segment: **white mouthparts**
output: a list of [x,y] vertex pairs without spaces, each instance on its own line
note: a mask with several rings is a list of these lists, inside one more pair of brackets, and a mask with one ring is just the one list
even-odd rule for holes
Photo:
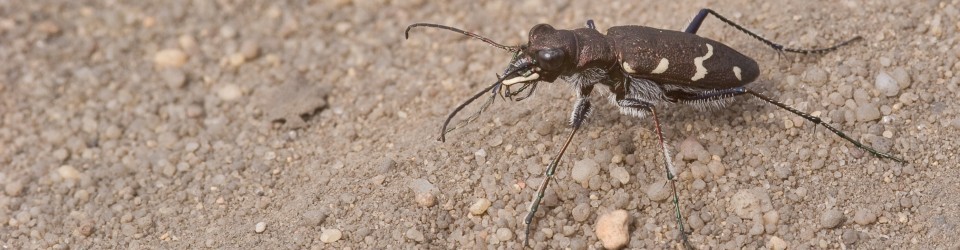
[[534,73],[530,75],[525,77],[524,76],[520,76],[509,79],[504,80],[502,83],[503,85],[507,85],[507,86],[521,82],[529,81],[531,80],[535,80],[539,78],[539,74],[538,73]]

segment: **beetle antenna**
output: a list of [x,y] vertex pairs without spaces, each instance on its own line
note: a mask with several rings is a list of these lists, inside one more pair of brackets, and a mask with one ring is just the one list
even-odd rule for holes
[[490,105],[495,97],[504,80],[520,70],[522,68],[516,68],[507,72],[502,76],[498,78],[497,82],[484,89],[465,101],[465,102],[456,107],[448,116],[441,129],[441,133],[438,140],[445,143],[445,134],[462,126],[457,126],[448,130],[447,128],[453,117],[471,103],[482,96],[489,91],[494,90],[492,98],[486,102],[484,104],[476,114],[467,119],[467,122],[471,121],[474,119]]
[[405,33],[405,38],[409,40],[409,32],[412,28],[417,27],[428,27],[442,29],[452,31],[480,40],[493,46],[497,48],[505,50],[511,52],[515,52],[519,51],[519,46],[508,46],[497,43],[490,39],[471,32],[466,31],[456,28],[448,26],[436,24],[428,23],[415,23],[407,27]]

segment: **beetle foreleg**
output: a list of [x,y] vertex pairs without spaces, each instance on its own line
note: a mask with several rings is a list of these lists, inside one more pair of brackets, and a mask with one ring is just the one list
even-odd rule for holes
[[[525,231],[524,246],[527,246],[530,234],[532,220],[539,207],[541,201],[545,194],[545,191],[548,184],[553,177],[560,160],[571,142],[573,137],[577,132],[588,115],[591,109],[591,106],[588,97],[589,89],[581,89],[580,97],[576,103],[571,119],[571,123],[573,130],[570,134],[560,150],[548,166],[545,172],[545,176],[537,190],[537,193],[530,205],[529,211],[524,220],[525,226]],[[586,94],[582,93],[587,90]]]

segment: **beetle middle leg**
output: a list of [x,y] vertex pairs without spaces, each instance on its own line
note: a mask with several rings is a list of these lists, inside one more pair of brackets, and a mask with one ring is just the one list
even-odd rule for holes
[[702,23],[708,14],[715,16],[718,19],[744,33],[764,43],[780,53],[784,52],[788,52],[806,54],[821,54],[833,51],[852,42],[862,39],[862,37],[858,36],[827,48],[813,49],[808,49],[788,48],[782,45],[769,40],[753,32],[730,20],[711,9],[702,8],[687,27],[684,32],[694,34],[698,31]]
[[617,103],[621,108],[634,109],[640,112],[645,112],[650,114],[653,118],[658,139],[665,162],[666,170],[666,176],[672,187],[674,193],[673,198],[673,202],[675,206],[675,216],[684,247],[688,249],[692,249],[685,231],[683,221],[683,217],[681,212],[676,184],[676,177],[677,173],[672,161],[672,158],[668,147],[666,146],[660,123],[654,105],[648,102],[631,98],[627,98],[617,101]]

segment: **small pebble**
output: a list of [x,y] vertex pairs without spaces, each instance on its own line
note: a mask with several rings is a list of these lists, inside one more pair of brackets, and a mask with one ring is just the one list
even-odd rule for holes
[[876,76],[875,85],[876,89],[882,94],[889,97],[892,96],[896,96],[900,90],[900,86],[898,82],[890,75],[886,71],[882,71]]
[[877,120],[881,117],[881,113],[876,105],[872,103],[861,105],[861,106],[857,108],[856,113],[856,119],[861,122],[872,121]]
[[783,180],[787,179],[788,178],[792,175],[792,169],[790,165],[788,164],[782,164],[779,166],[775,167],[775,172],[777,176],[778,177]]
[[900,90],[908,88],[912,83],[912,80],[905,68],[901,67],[896,67],[890,74],[896,81],[898,84]]
[[186,152],[192,152],[196,151],[199,147],[200,146],[199,143],[195,142],[190,142],[186,143],[184,148]]
[[687,161],[691,161],[701,159],[709,159],[709,152],[705,149],[703,145],[693,137],[687,137],[680,145],[678,154],[681,155],[683,160]]
[[647,194],[650,200],[659,202],[665,200],[671,196],[671,192],[670,183],[666,180],[662,180],[651,184],[647,187],[646,195]]
[[583,222],[587,220],[588,219],[590,215],[591,209],[590,205],[587,203],[579,203],[571,212],[575,221],[579,222]]
[[843,223],[844,218],[844,214],[840,210],[834,209],[830,209],[822,214],[820,220],[821,227],[827,229],[835,228]]
[[61,148],[59,149],[58,149],[53,152],[53,156],[58,160],[60,161],[64,161],[68,159],[70,155],[70,153],[68,150]]
[[479,216],[479,215],[483,215],[492,204],[493,203],[489,200],[484,198],[479,198],[474,204],[469,207],[469,210],[471,214]]
[[79,230],[78,230],[81,235],[87,237],[93,234],[93,233],[95,229],[93,225],[89,223],[83,223],[79,228]]
[[604,248],[609,249],[618,249],[624,247],[629,241],[629,215],[627,211],[623,210],[616,210],[599,216],[596,223],[595,230],[597,237],[601,242]]
[[415,197],[416,202],[420,205],[424,207],[431,207],[435,205],[436,203],[436,196],[431,192],[425,192],[423,193],[417,193]]
[[626,168],[622,167],[615,167],[609,171],[611,172],[610,173],[611,177],[617,180],[622,184],[626,184],[628,183],[630,179],[630,175]]
[[853,244],[857,242],[859,237],[858,233],[855,230],[849,229],[844,231],[841,237],[841,238],[844,244],[849,245]]
[[779,219],[779,213],[775,210],[771,210],[763,214],[762,220],[765,225],[775,225],[778,223]]
[[868,209],[858,209],[855,214],[853,219],[857,224],[862,225],[869,225],[877,221],[877,214]]
[[719,161],[715,160],[710,162],[707,166],[709,171],[716,177],[720,177],[724,175],[725,173],[725,166]]
[[504,242],[508,241],[512,239],[514,235],[512,231],[510,229],[506,228],[500,228],[496,230],[496,237],[500,240],[498,241]]
[[767,244],[768,249],[779,250],[783,250],[787,248],[789,244],[787,242],[780,238],[776,236],[771,236]]
[[227,62],[228,62],[230,66],[235,67],[239,66],[245,63],[246,59],[242,54],[236,53],[227,57]]
[[487,152],[483,149],[482,148],[474,152],[475,159],[478,164],[482,164],[486,162],[486,161],[485,157],[487,156]]
[[182,70],[174,68],[164,69],[161,73],[161,77],[166,84],[172,89],[176,89],[180,88],[184,86],[186,82],[186,75]]
[[599,173],[598,163],[592,159],[585,159],[575,162],[573,168],[571,172],[571,176],[574,180],[582,185],[586,186],[588,180]]
[[816,67],[811,67],[803,74],[802,79],[805,82],[815,86],[820,86],[825,84],[828,80],[828,76],[826,71],[820,68]]
[[405,235],[407,238],[417,242],[422,242],[426,239],[425,238],[424,234],[418,230],[415,229],[415,228],[411,228],[406,231]]
[[9,181],[5,186],[5,191],[7,195],[13,197],[20,196],[24,188],[23,182],[19,181]]
[[63,178],[65,179],[74,180],[79,179],[81,175],[79,171],[75,168],[69,165],[64,165],[57,169],[57,173]]
[[257,233],[261,233],[265,231],[266,227],[266,223],[264,222],[258,222],[255,226],[255,232]]
[[730,203],[733,209],[737,216],[744,219],[749,219],[756,218],[761,212],[761,202],[754,192],[747,190],[740,190],[731,198]]
[[255,58],[259,56],[260,50],[259,44],[255,41],[245,41],[241,46],[239,53],[241,55],[248,61]]
[[319,225],[324,222],[327,217],[326,213],[318,209],[310,210],[303,213],[302,217],[304,225],[309,226],[314,226]]
[[178,43],[181,48],[185,50],[193,50],[197,48],[197,43],[196,39],[192,36],[188,35],[183,35],[178,38]]
[[397,163],[396,161],[390,158],[386,158],[383,162],[382,161],[379,169],[380,172],[385,174],[390,172],[396,167]]
[[242,96],[242,92],[239,86],[232,84],[227,84],[217,90],[217,94],[219,98],[226,101],[230,101],[235,100]]
[[188,59],[187,54],[182,51],[178,49],[166,49],[160,51],[156,53],[153,60],[156,65],[162,67],[179,67],[185,64]]
[[326,230],[322,230],[320,236],[320,240],[325,243],[332,243],[338,241],[342,236],[342,234],[340,230],[336,229],[324,229]]

